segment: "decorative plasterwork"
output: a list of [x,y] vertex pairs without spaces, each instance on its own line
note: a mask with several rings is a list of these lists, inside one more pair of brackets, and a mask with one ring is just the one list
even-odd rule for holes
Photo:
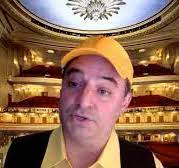
[[98,20],[102,20],[104,19],[108,20],[114,14],[119,14],[120,6],[127,4],[122,0],[68,0],[68,4],[67,2],[66,5],[71,7],[74,14],[74,15],[79,14],[81,18],[82,17],[83,17],[85,21],[87,19],[94,20],[96,23]]
[[61,86],[62,82],[62,80],[60,79],[52,78],[36,77],[12,77],[8,79],[8,82],[12,84],[36,84],[41,85],[56,86]]
[[132,124],[128,124],[124,123],[126,124],[116,124],[115,128],[117,129],[115,130],[125,131],[123,130],[128,131],[135,131],[139,130],[144,131],[161,130],[159,131],[163,130],[161,131],[168,130],[179,130],[179,125],[174,123],[151,123],[153,124],[149,123],[142,123]]
[[7,123],[9,124],[2,123],[4,124],[0,124],[0,131],[14,131],[14,130],[18,131],[16,130],[21,131],[40,131],[44,130],[43,131],[55,129],[55,128],[59,127],[59,124],[41,124],[43,123],[37,124],[17,124],[11,123],[13,124]]
[[177,82],[175,83],[179,82],[179,75],[163,75],[161,76],[152,76],[140,77],[134,78],[133,85],[141,85],[145,84],[158,83],[168,83],[172,82],[170,83]]
[[[50,85],[57,86],[61,85],[62,82],[61,79],[51,78],[50,77],[48,81],[47,78],[33,77],[12,77],[8,79],[8,82],[12,84],[26,84],[28,83],[33,84],[37,84]],[[142,77],[138,77],[133,79],[133,85],[140,85],[156,83],[168,83],[179,82],[179,75],[164,75],[162,76],[156,76]]]

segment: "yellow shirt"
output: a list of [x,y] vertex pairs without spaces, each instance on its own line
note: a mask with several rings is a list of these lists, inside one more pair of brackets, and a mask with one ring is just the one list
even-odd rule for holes
[[[46,152],[42,163],[41,168],[72,168],[67,158],[64,140],[62,129],[60,126],[59,128],[55,129],[50,136]],[[121,164],[120,157],[119,152],[120,154],[120,148],[117,135],[115,131],[112,131],[112,133],[103,151],[98,159],[90,168],[121,168]],[[163,167],[160,161],[154,156],[155,164],[156,164],[156,168],[163,168]]]

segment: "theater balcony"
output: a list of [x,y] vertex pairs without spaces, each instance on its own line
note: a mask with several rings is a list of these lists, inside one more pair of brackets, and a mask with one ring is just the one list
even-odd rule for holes
[[[169,98],[157,95],[149,95],[145,96],[133,97],[133,98],[128,109],[119,119],[116,124],[116,129],[120,135],[122,137],[128,140],[133,141],[141,142],[142,141],[172,141],[176,142],[179,141],[179,136],[177,132],[178,132],[179,128],[179,101],[170,99]],[[171,132],[175,134],[176,135],[172,137],[167,135],[171,133]]]
[[[130,138],[139,131],[140,135],[142,132],[145,136],[149,132],[151,134],[155,133],[153,138],[158,140],[162,141],[164,140],[160,137],[157,139],[156,136],[157,132],[161,134],[165,133],[170,133],[171,130],[174,131],[179,129],[179,101],[175,100],[165,97],[157,95],[149,95],[145,96],[132,97],[133,98],[128,109],[119,119],[116,124],[116,128],[122,136],[123,132],[127,138],[131,140]],[[58,126],[59,120],[58,115],[59,111],[58,108],[59,98],[55,97],[43,96],[36,96],[17,102],[9,102],[8,106],[0,114],[0,119],[1,125],[0,129],[7,130],[15,129],[24,130],[28,129],[31,130],[46,130],[51,129]],[[136,140],[138,141],[146,140],[143,136],[141,140],[137,138]],[[131,137],[126,136],[129,132],[132,136]],[[153,141],[152,136],[149,140]]]
[[0,130],[4,130],[11,131],[15,130],[18,131],[35,131],[50,130],[55,128],[58,127],[59,123],[59,114],[58,105],[59,99],[55,97],[41,96],[35,96],[37,97],[32,97],[19,102],[13,102],[9,103],[9,104],[0,115]]
[[138,65],[134,66],[134,77],[152,76],[170,75],[176,75],[171,69],[163,67],[163,66],[156,64],[148,64],[146,65]]
[[26,70],[22,70],[19,74],[13,77],[11,76],[9,77],[8,82],[11,84],[29,84],[44,85],[48,85],[57,86],[61,85],[61,80],[62,76],[60,67],[58,66],[41,65],[37,65],[32,67],[31,68]]
[[[52,83],[51,80],[54,80],[54,84],[56,84],[60,82],[62,77],[61,70],[62,69],[58,66],[38,65],[35,66],[30,68],[31,69],[23,70],[19,73],[19,74],[13,77],[11,75],[8,80],[8,81],[13,84],[20,83],[44,83],[42,82],[48,83],[49,81],[50,85]],[[159,83],[162,82],[178,81],[179,79],[178,75],[175,73],[170,69],[157,64],[150,64],[146,66],[142,65],[138,65],[134,66],[134,84],[139,84],[143,82],[148,83],[155,83],[155,81]],[[46,79],[43,81],[44,77]]]

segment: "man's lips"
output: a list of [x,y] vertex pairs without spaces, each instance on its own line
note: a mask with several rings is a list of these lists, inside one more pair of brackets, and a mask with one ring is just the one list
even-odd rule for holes
[[90,120],[89,119],[89,118],[85,116],[79,115],[72,115],[72,117],[80,121]]

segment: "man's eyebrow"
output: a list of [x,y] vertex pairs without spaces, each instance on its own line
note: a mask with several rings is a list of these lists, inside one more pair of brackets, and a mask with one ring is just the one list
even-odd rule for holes
[[69,68],[68,71],[67,69],[64,75],[67,76],[71,75],[73,73],[82,73],[82,71],[78,69],[71,67],[73,68]]
[[[64,75],[67,76],[71,75],[73,73],[81,73],[83,72],[79,69],[75,68],[71,67],[73,68],[69,68],[68,71],[67,69]],[[116,86],[118,85],[118,83],[113,77],[103,76],[101,78],[111,82]]]
[[112,77],[102,76],[102,78],[111,82],[116,86],[118,85],[118,82]]

